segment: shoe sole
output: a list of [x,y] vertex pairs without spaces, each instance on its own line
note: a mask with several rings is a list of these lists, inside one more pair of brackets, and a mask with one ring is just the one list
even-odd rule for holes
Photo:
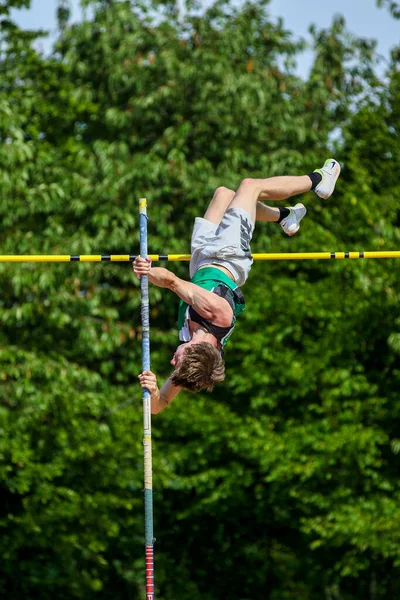
[[[302,207],[304,210],[305,211],[303,215],[301,216],[300,220],[300,222],[305,215],[306,215],[307,211],[306,207],[302,203],[298,203],[292,208]],[[292,232],[289,233],[285,232],[289,237],[291,237],[296,234],[299,230],[300,229],[300,225],[298,224],[297,228]]]
[[291,237],[297,233],[299,231],[300,227],[299,224],[296,229],[297,230],[295,230],[292,232],[286,234],[290,237]]

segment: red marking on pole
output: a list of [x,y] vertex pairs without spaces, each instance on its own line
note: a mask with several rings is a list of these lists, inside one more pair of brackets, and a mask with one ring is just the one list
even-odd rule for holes
[[146,600],[154,600],[154,579],[153,574],[154,576],[153,553],[153,546],[146,547],[145,551],[146,557]]

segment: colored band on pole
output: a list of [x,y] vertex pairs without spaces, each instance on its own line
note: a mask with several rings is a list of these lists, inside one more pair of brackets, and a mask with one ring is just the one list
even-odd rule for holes
[[[376,259],[389,258],[400,258],[400,251],[338,251],[336,252],[283,253],[256,253],[252,255],[254,261],[300,260],[343,259],[357,259],[372,258]],[[75,262],[133,262],[137,256],[132,254],[116,255],[103,254],[105,255],[0,255],[0,262],[9,263],[27,263],[32,262],[37,263],[44,262],[42,263]],[[153,262],[162,261],[179,262],[190,261],[192,255],[188,254],[154,254],[149,255]],[[145,205],[140,215],[147,221],[146,209]]]
[[146,546],[146,600],[154,600],[154,553],[153,546]]
[[139,200],[139,213],[142,214],[142,213],[146,215],[147,213],[147,200],[146,198],[142,198],[140,199]]
[[[151,396],[148,389],[143,389],[142,397],[143,403],[143,419],[144,435],[143,439],[144,451],[144,497],[145,531],[146,565],[146,600],[154,600],[154,567],[153,546],[154,542],[153,533],[153,501],[152,478],[152,453],[151,430]],[[140,278],[141,300],[142,338],[142,371],[150,370],[150,334],[149,311],[149,295],[148,276],[143,276]],[[147,235],[147,202],[145,198],[140,198],[139,204],[140,246],[140,257],[146,257],[148,252]],[[127,259],[132,260],[132,256],[130,254]]]

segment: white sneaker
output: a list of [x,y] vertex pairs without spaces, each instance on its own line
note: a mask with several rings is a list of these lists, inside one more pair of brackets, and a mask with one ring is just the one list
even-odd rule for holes
[[320,183],[316,186],[314,190],[316,194],[320,197],[324,199],[328,199],[330,197],[334,190],[336,182],[340,174],[341,168],[339,162],[331,158],[326,160],[322,169],[317,169],[313,172],[317,172],[322,175],[322,179]]
[[293,207],[286,207],[290,210],[290,214],[282,220],[280,224],[283,230],[287,235],[292,236],[299,230],[300,226],[300,221],[305,215],[307,211],[305,207],[302,203],[298,203]]

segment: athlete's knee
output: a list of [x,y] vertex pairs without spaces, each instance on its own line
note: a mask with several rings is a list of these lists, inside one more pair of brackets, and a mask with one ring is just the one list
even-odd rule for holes
[[246,178],[242,180],[240,185],[243,186],[249,187],[249,186],[253,187],[258,184],[258,180],[253,178]]
[[238,191],[240,190],[240,192],[253,195],[258,193],[260,189],[260,180],[258,179],[250,178],[246,178],[241,181]]
[[232,190],[228,188],[223,186],[219,186],[216,190],[215,189],[214,196],[225,196],[229,195],[233,196],[235,192]]

